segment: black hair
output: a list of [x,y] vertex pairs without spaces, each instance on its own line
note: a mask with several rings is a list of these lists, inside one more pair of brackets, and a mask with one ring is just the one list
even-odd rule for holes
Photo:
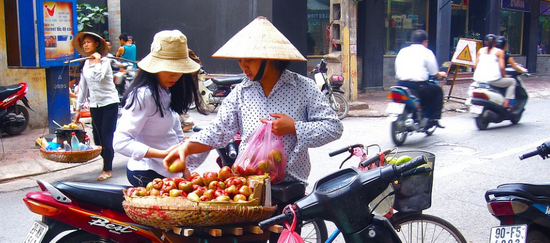
[[[202,114],[207,114],[204,108],[202,99],[194,80],[193,74],[183,74],[181,78],[171,87],[169,89],[171,96],[170,108],[177,113],[182,114],[188,111],[190,106],[194,103],[198,112]],[[146,87],[150,89],[157,108],[155,114],[160,111],[161,117],[164,117],[165,111],[162,107],[160,100],[159,83],[156,73],[150,73],[141,69],[137,76],[123,96],[122,105],[125,109],[129,109],[135,102],[139,102],[137,99],[137,89],[141,87]]]
[[414,30],[411,35],[411,40],[413,43],[414,44],[420,44],[424,41],[428,39],[428,35],[427,35],[426,31],[425,31],[421,29],[416,29],[418,30]]
[[126,43],[128,40],[128,35],[125,33],[121,33],[123,34],[119,35],[119,40],[124,40]]
[[503,49],[506,45],[508,42],[507,38],[503,36],[499,36],[498,38],[497,36],[495,48],[496,47],[500,49]]
[[492,34],[489,34],[485,36],[484,40],[484,44],[488,47],[488,51],[489,51],[495,46],[496,42],[496,35]]
[[290,63],[290,61],[286,60],[273,60],[273,66],[277,69],[282,72],[282,71],[286,70],[288,66]]

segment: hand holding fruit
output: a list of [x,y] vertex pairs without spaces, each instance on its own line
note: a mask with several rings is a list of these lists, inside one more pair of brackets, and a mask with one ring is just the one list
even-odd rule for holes
[[[272,133],[278,136],[281,136],[291,134],[296,134],[295,121],[290,117],[285,114],[277,113],[272,113],[269,115],[277,119],[273,120],[272,121]],[[266,119],[261,119],[261,123],[266,123],[270,120]]]

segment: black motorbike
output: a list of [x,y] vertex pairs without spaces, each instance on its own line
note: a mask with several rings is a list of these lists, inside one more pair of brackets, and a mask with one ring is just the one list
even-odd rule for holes
[[[245,77],[244,75],[237,75],[233,76],[219,77],[204,78],[203,80],[199,80],[199,91],[202,96],[204,101],[206,105],[212,107],[211,110],[214,111],[217,107],[221,105],[223,101],[229,94],[235,86],[243,81]],[[204,76],[209,75],[201,69],[201,74]]]
[[[29,102],[26,96],[28,88],[27,82],[20,82],[22,83],[5,86],[0,86],[0,130],[11,135],[16,135],[22,133],[27,127],[29,120],[29,113],[27,109],[32,110],[29,104]],[[23,103],[23,105],[19,104],[19,100]]]
[[[492,228],[489,242],[539,243],[540,242],[550,242],[550,183],[535,184],[513,183],[500,185],[495,189],[488,190],[485,194],[485,199],[490,213],[500,221],[500,225]],[[550,140],[539,146],[533,151],[520,156],[521,160],[534,156],[539,155],[545,160],[550,153]]]
[[344,96],[345,92],[341,87],[344,83],[344,78],[340,75],[332,75],[331,77],[327,77],[327,64],[325,60],[321,59],[320,63],[316,65],[314,69],[309,73],[313,75],[314,81],[318,87],[327,98],[329,102],[330,107],[336,112],[340,120],[344,119],[348,115],[349,111],[349,105],[347,101]]
[[512,109],[502,106],[506,92],[506,88],[497,87],[483,82],[473,82],[470,86],[468,91],[469,97],[465,103],[470,106],[470,113],[476,115],[475,121],[479,130],[484,130],[488,128],[489,123],[499,123],[506,120],[510,120],[513,124],[517,124],[520,120],[528,99],[528,95],[525,89],[520,76],[523,75],[529,76],[531,74],[518,72],[518,71],[511,67],[506,67],[506,73],[516,80],[515,97],[515,101]]

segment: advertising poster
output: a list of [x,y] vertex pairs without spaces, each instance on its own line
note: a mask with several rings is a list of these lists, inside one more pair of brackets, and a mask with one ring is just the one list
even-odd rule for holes
[[75,51],[72,45],[72,39],[75,33],[76,24],[75,13],[76,9],[73,1],[38,1],[37,9],[39,20],[43,20],[42,24],[38,21],[39,36],[38,37],[40,52],[40,66],[58,66],[67,60],[74,59],[75,55]]

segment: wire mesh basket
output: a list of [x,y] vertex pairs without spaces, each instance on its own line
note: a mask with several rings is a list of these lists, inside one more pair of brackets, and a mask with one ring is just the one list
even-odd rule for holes
[[422,169],[418,167],[403,174],[406,174],[400,180],[398,184],[393,184],[395,192],[394,209],[401,212],[410,212],[421,211],[427,209],[431,206],[433,179],[433,173],[435,162],[435,155],[429,152],[417,150],[411,151],[400,151],[388,155],[388,160],[394,157],[398,158],[405,155],[411,156],[413,159],[419,156],[425,155],[427,158],[429,167],[422,167]]

